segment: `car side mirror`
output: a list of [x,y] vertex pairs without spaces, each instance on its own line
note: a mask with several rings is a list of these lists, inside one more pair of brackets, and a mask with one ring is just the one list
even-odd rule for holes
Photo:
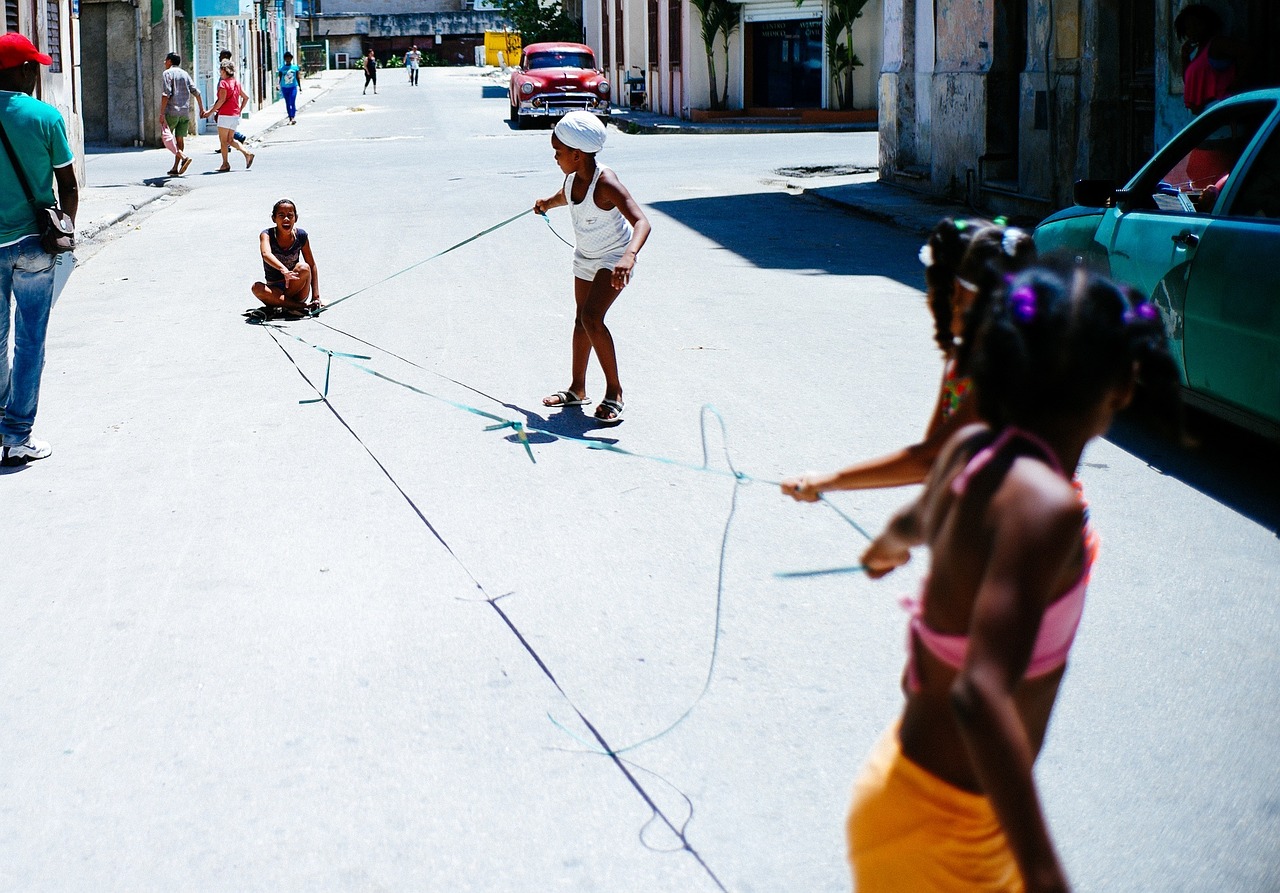
[[1116,181],[1101,179],[1096,180],[1086,179],[1075,181],[1073,193],[1073,199],[1077,205],[1088,207],[1115,207],[1117,203],[1128,195],[1125,191],[1117,189]]

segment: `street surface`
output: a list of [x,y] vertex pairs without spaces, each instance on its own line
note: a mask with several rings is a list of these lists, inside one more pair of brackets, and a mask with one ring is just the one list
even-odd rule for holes
[[[919,437],[941,371],[924,302],[917,237],[860,219],[796,189],[853,180],[778,174],[783,168],[875,167],[875,134],[626,135],[613,130],[602,156],[647,210],[655,230],[611,316],[627,406],[620,426],[601,429],[581,410],[545,411],[539,398],[568,384],[572,299],[569,249],[531,215],[380,285],[373,285],[525,209],[561,186],[546,131],[512,131],[502,82],[471,69],[425,69],[415,90],[387,69],[375,97],[353,76],[262,139],[253,170],[213,175],[215,137],[199,137],[181,191],[148,205],[89,244],[53,318],[37,433],[54,445],[52,458],[1,476],[5,623],[0,626],[0,890],[352,890],[817,893],[849,889],[842,828],[851,785],[866,752],[899,710],[905,619],[897,600],[917,585],[927,555],[878,584],[853,574],[780,579],[777,573],[854,565],[865,540],[830,509],[785,500],[768,481],[881,453]],[[1274,891],[1280,888],[1280,576],[1274,447],[1222,448],[1189,458],[1132,424],[1087,452],[1081,474],[1104,549],[1038,775],[1046,811],[1077,891]],[[292,197],[311,236],[326,302],[372,286],[314,320],[269,330],[241,320],[261,271],[256,238],[279,197]],[[94,155],[87,169],[93,188],[156,189],[170,156],[155,150]],[[911,491],[840,494],[834,502],[874,531]],[[532,463],[517,432],[445,401],[528,426]],[[700,470],[702,405],[719,409],[706,428],[711,473]],[[678,464],[588,448],[583,439]],[[603,397],[603,379],[592,365],[589,396]],[[366,374],[354,362],[433,396]],[[563,208],[550,221],[571,239]]]

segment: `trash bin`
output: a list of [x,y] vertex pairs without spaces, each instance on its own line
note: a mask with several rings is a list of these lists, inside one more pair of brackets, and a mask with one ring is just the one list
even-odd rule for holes
[[627,91],[629,107],[633,109],[643,108],[647,97],[644,72],[637,67],[629,70],[625,78],[625,86]]

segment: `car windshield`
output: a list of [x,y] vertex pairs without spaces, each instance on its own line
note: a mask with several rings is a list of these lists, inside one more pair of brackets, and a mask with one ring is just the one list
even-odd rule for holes
[[565,68],[594,69],[594,59],[591,53],[582,51],[556,51],[531,54],[528,58],[528,69]]

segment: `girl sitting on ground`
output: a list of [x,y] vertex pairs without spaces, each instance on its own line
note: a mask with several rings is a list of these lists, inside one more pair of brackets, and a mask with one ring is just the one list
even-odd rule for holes
[[[290,318],[301,318],[323,310],[318,287],[318,273],[307,232],[296,226],[298,216],[296,207],[290,199],[280,199],[273,207],[271,218],[275,225],[260,233],[260,248],[266,281],[254,282],[252,292],[266,307],[267,312],[276,311]],[[257,317],[265,316],[263,307],[249,313]]]

